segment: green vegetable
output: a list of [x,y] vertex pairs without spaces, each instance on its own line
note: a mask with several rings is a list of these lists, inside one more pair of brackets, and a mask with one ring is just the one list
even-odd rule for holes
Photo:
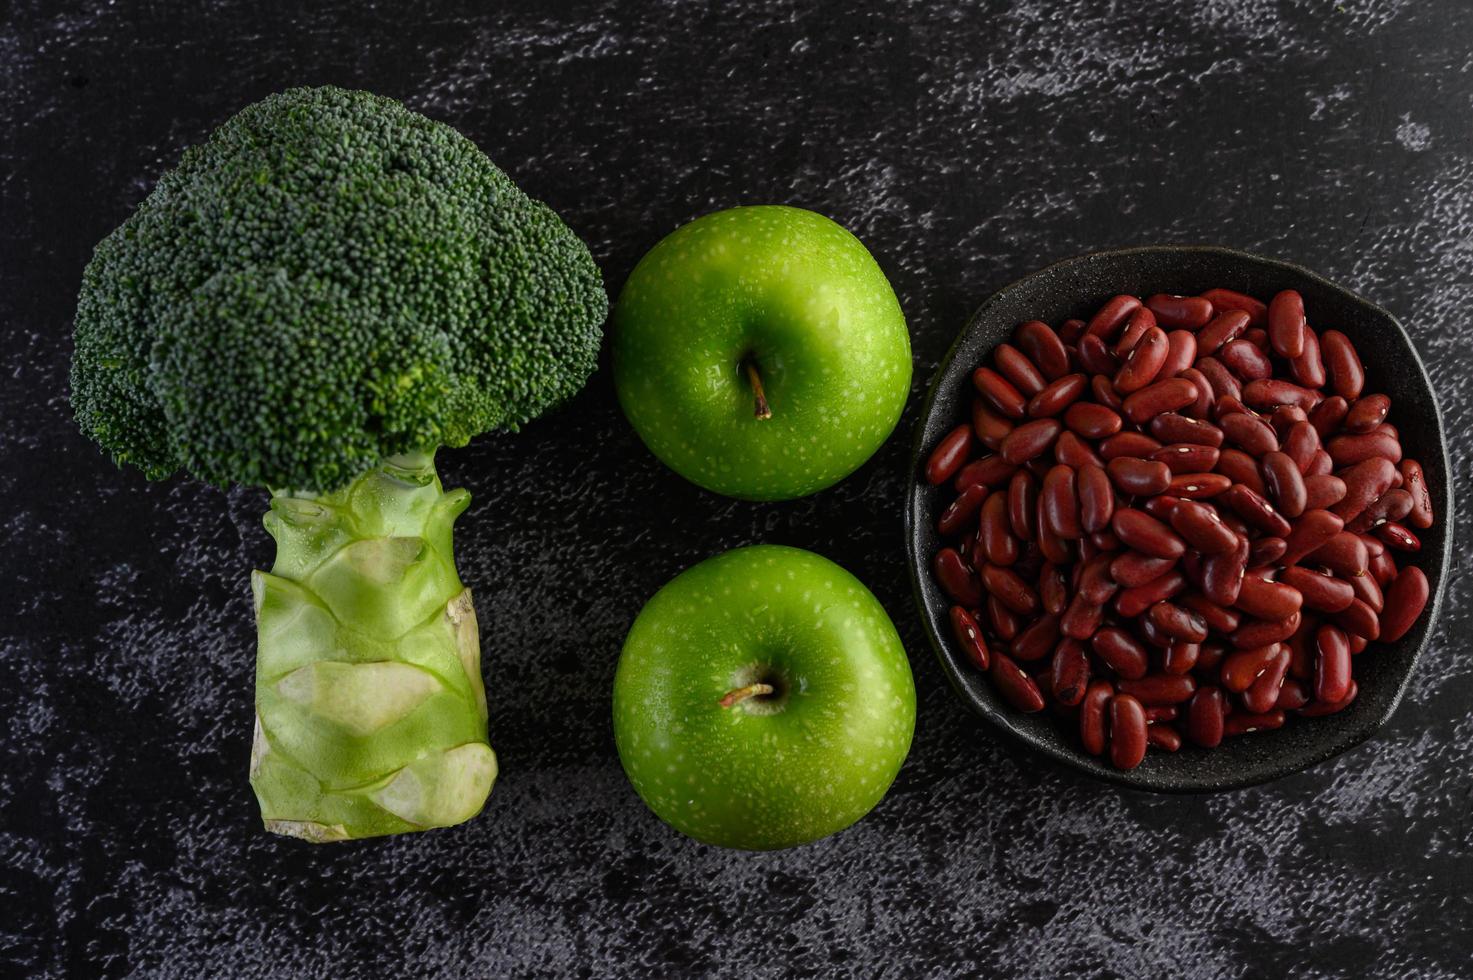
[[290,90],[245,108],[183,157],[125,223],[100,243],[85,273],[78,308],[71,382],[76,420],[115,458],[158,480],[182,469],[213,484],[256,484],[274,493],[266,524],[279,546],[273,571],[253,577],[258,622],[257,725],[251,777],[269,829],[313,840],[353,838],[450,825],[478,813],[497,771],[486,728],[473,607],[454,569],[450,525],[470,499],[464,491],[443,492],[433,466],[433,452],[491,430],[513,430],[582,387],[595,365],[607,300],[588,249],[549,208],[523,194],[476,146],[451,128],[369,93],[320,88]]

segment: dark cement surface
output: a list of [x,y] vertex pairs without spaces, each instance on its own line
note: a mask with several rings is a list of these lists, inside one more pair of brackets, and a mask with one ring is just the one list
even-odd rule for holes
[[[835,489],[804,501],[756,506],[710,496],[662,469],[619,416],[605,367],[576,402],[514,437],[488,437],[441,457],[444,478],[475,496],[457,534],[462,573],[477,595],[500,780],[484,815],[460,829],[319,849],[263,834],[246,780],[254,639],[246,573],[271,561],[260,491],[219,492],[186,480],[152,485],[111,465],[71,424],[65,396],[70,324],[79,276],[94,243],[121,220],[179,153],[244,103],[294,83],[369,87],[458,126],[588,240],[614,292],[645,249],[682,221],[729,204],[785,201],[825,211],[860,235],[890,275],[912,326],[918,394],[971,309],[996,287],[1062,256],[1111,245],[1201,240],[1299,261],[1387,306],[1407,324],[1429,365],[1452,432],[1455,480],[1473,477],[1473,364],[1466,322],[1473,305],[1473,7],[1443,2],[1227,0],[1174,4],[882,2],[851,8],[790,3],[386,4],[12,2],[0,8],[0,502],[7,553],[0,579],[0,974],[287,976],[491,975],[1460,977],[1473,959],[1473,673],[1468,554],[1457,554],[1444,620],[1400,711],[1379,738],[1313,770],[1243,792],[1176,799],[1119,791],[1002,742],[951,695],[922,637],[904,569],[901,506],[915,398],[899,432],[869,464]],[[609,686],[622,637],[642,602],[677,571],[718,550],[759,540],[808,547],[839,561],[871,586],[900,626],[917,676],[921,713],[913,753],[891,795],[856,828],[803,850],[759,855],[723,852],[677,837],[643,809],[618,768],[608,720]],[[1465,550],[1470,517],[1464,490],[1456,530]]]

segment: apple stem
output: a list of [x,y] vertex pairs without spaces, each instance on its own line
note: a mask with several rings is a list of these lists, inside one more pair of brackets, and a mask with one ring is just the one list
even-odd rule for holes
[[772,417],[772,412],[766,397],[761,377],[753,360],[749,359],[744,362],[744,367],[755,398],[755,419],[764,420]]
[[719,705],[724,708],[729,708],[741,702],[753,697],[768,695],[774,693],[775,689],[771,684],[758,682],[735,689],[724,695],[719,701]]

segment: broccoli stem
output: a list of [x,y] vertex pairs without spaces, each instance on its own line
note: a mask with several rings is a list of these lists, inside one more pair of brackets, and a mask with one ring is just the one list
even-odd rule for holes
[[474,608],[453,564],[452,523],[470,501],[466,490],[442,490],[431,452],[389,458],[341,491],[319,496],[276,492],[264,521],[279,548],[271,573],[253,572],[252,581],[258,627],[255,733],[249,774],[267,830],[319,843],[450,826],[479,813],[497,774],[496,758],[487,741],[487,716]]

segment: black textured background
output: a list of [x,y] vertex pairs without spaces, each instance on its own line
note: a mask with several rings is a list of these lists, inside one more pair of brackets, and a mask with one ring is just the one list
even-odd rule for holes
[[[99,975],[876,975],[1467,976],[1473,949],[1473,731],[1469,557],[1457,555],[1444,622],[1402,709],[1382,737],[1318,768],[1265,787],[1211,797],[1167,798],[1120,792],[999,742],[950,695],[920,633],[904,570],[900,504],[917,398],[885,450],[841,486],[807,501],[755,506],[706,495],[659,467],[619,416],[605,368],[576,402],[516,437],[485,438],[441,458],[446,483],[472,489],[457,548],[482,619],[494,743],[505,769],[484,815],[456,830],[317,849],[263,834],[247,783],[253,635],[246,572],[271,560],[260,491],[219,492],[185,481],[154,485],[112,467],[70,424],[64,392],[76,285],[93,243],[124,218],[163,168],[240,105],[290,84],[329,82],[375,89],[458,126],[586,237],[615,292],[642,251],[683,220],[734,203],[789,202],[827,212],[861,236],[891,276],[913,329],[918,393],[971,309],[992,289],[1056,258],[1110,244],[1209,240],[1299,261],[1384,304],[1407,323],[1428,362],[1454,434],[1455,479],[1473,476],[1473,365],[1465,322],[1473,303],[1473,8],[1459,0],[1200,0],[1184,3],[874,1],[866,9],[765,2],[411,5],[387,3],[97,3],[15,0],[0,6],[0,460],[0,973]],[[915,750],[890,796],[856,828],[803,850],[761,855],[721,852],[678,837],[645,812],[619,770],[608,725],[608,692],[620,641],[643,600],[680,569],[720,549],[761,540],[813,548],[852,569],[889,607],[912,655],[921,703]],[[1466,547],[1467,499],[1456,518]]]

